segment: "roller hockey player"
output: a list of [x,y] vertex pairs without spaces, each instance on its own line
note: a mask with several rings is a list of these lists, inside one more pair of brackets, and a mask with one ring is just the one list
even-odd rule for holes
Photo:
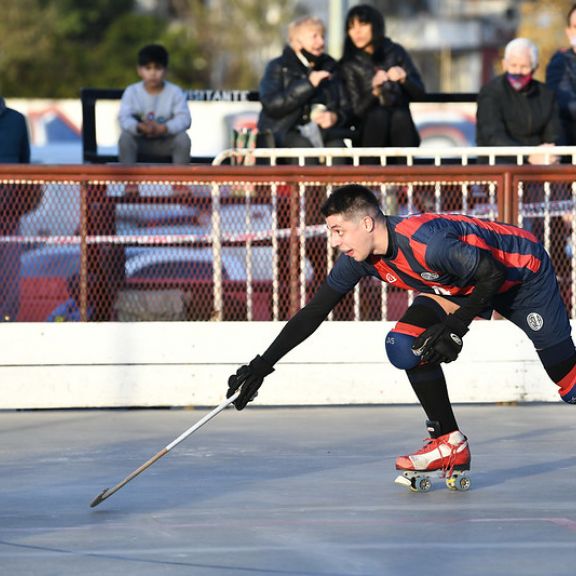
[[265,352],[240,368],[228,380],[228,396],[241,389],[234,406],[240,411],[254,398],[265,377],[274,371],[274,366],[284,355],[311,335],[346,294],[352,290],[362,277],[369,276],[419,294],[386,338],[386,352],[391,363],[405,373],[428,418],[430,437],[420,451],[397,458],[396,467],[400,472],[397,481],[415,491],[428,491],[434,478],[441,477],[450,489],[465,490],[469,488],[470,451],[466,437],[459,429],[451,405],[441,364],[456,360],[463,346],[463,339],[475,317],[490,318],[493,309],[522,329],[532,342],[549,377],[557,385],[560,396],[567,403],[576,403],[576,351],[571,336],[571,328],[550,259],[543,246],[531,233],[514,226],[461,215],[422,214],[403,217],[383,215],[376,196],[367,188],[359,185],[348,185],[335,190],[322,207],[333,246],[342,252],[326,280],[307,304],[287,324]]

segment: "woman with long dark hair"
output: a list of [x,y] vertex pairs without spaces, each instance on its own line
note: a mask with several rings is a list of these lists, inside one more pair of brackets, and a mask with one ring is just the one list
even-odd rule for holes
[[380,12],[370,5],[357,5],[349,10],[346,20],[346,37],[341,65],[342,74],[350,97],[352,107],[360,132],[358,144],[362,147],[415,147],[419,145],[420,138],[413,121],[409,107],[409,102],[425,93],[425,88],[419,73],[405,49],[385,36],[384,18]]

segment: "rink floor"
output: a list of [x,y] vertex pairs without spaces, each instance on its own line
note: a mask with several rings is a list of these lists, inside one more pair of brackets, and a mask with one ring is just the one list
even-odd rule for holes
[[515,406],[469,405],[456,407],[460,425],[471,441],[473,486],[469,492],[455,493],[438,484],[429,493],[415,494],[395,484],[394,457],[418,448],[426,434],[419,406],[389,406],[277,409],[251,408],[239,413],[229,408],[96,508],[88,507],[95,495],[117,483],[202,417],[207,410],[116,410],[0,412],[0,570],[7,576],[149,575],[408,576],[459,574],[468,576],[531,575],[575,576],[576,568],[576,407],[559,403]]

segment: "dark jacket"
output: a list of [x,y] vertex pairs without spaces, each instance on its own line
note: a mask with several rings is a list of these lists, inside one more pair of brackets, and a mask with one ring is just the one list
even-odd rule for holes
[[310,113],[312,104],[319,103],[326,105],[327,109],[338,114],[338,120],[335,126],[327,130],[323,140],[327,141],[332,138],[345,137],[350,116],[349,104],[336,61],[325,53],[318,63],[314,70],[329,70],[332,74],[331,78],[323,81],[316,89],[308,80],[309,69],[300,61],[295,53],[290,47],[286,46],[281,56],[269,62],[259,86],[259,94],[262,107],[258,122],[259,133],[269,131],[273,133],[276,146],[283,146],[284,135],[298,126],[310,122]]
[[[353,113],[360,120],[370,108],[379,105],[408,108],[410,101],[425,94],[425,88],[419,73],[407,52],[402,46],[393,42],[389,38],[385,38],[384,43],[380,51],[381,57],[375,59],[369,54],[361,50],[355,51],[350,57],[344,58],[341,62],[342,73],[350,99]],[[406,72],[407,76],[405,82],[401,84],[397,82],[387,82],[382,85],[382,97],[379,99],[372,94],[372,78],[378,69],[387,70],[394,66],[401,66]]]
[[535,146],[545,143],[560,143],[560,121],[554,93],[543,84],[535,80],[531,81],[526,88],[518,92],[512,88],[504,75],[500,75],[484,86],[479,92],[477,110],[477,146]]
[[28,133],[25,117],[20,113],[15,110],[6,107],[4,99],[0,97],[0,163],[30,163],[30,149]]
[[569,145],[576,145],[576,53],[571,49],[556,52],[551,59],[546,69],[546,84],[551,90],[555,92],[559,108],[560,117],[564,134],[564,144]]

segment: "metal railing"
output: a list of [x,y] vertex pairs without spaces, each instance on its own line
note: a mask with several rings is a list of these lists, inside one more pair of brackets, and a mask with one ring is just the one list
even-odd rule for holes
[[568,146],[558,146],[551,148],[536,146],[503,146],[501,147],[449,147],[429,148],[425,147],[413,148],[356,148],[352,147],[336,148],[257,148],[249,149],[231,148],[223,151],[214,158],[212,165],[230,163],[241,165],[252,165],[263,159],[273,166],[278,165],[280,161],[292,161],[304,167],[308,161],[313,160],[327,166],[333,166],[338,158],[346,160],[354,166],[360,166],[363,161],[375,160],[382,166],[387,166],[401,159],[406,166],[421,164],[431,164],[439,166],[449,163],[465,166],[474,163],[493,165],[505,163],[519,165],[528,165],[527,157],[534,155],[540,156],[542,165],[554,164],[556,159],[565,163],[576,164],[576,147]]

